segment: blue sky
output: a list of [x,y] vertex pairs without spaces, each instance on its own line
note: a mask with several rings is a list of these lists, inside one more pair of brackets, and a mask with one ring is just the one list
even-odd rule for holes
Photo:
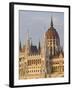
[[24,11],[23,10],[19,11],[19,35],[22,46],[24,45],[22,44],[25,44],[27,32],[29,32],[29,36],[31,39],[34,45],[38,45],[40,39],[41,41],[43,34],[43,33],[47,31],[50,26],[51,20],[51,16],[52,16],[54,28],[56,29],[58,33],[60,38],[60,42],[61,46],[64,46],[64,13],[62,12],[55,12],[41,11],[26,11],[28,10]]

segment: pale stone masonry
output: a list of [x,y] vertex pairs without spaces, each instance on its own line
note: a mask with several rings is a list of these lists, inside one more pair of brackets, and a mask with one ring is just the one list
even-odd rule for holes
[[38,49],[36,45],[35,47],[32,43],[33,42],[30,42],[28,34],[27,37],[26,44],[25,44],[23,48],[22,49],[20,44],[19,62],[19,79],[29,79],[44,78],[59,77],[64,77],[64,54],[63,50],[60,45],[60,39],[58,33],[54,27],[53,26],[53,22],[51,17],[51,25],[49,29],[48,28],[47,32],[45,32],[43,36],[42,44],[41,46],[39,41],[39,45]]

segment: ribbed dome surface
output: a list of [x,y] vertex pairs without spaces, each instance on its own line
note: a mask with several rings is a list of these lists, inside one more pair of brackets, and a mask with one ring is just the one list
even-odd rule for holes
[[52,16],[51,18],[51,25],[49,29],[47,30],[46,34],[46,38],[49,39],[58,39],[59,41],[59,36],[56,30],[53,26]]
[[46,38],[49,39],[59,39],[59,36],[55,28],[51,26],[46,33]]

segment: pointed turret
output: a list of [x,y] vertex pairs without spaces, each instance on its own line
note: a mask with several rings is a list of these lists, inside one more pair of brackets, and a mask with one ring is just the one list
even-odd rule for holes
[[27,32],[27,36],[26,41],[25,50],[26,54],[29,54],[30,48],[30,43],[29,32]]
[[21,44],[21,40],[20,42],[19,47],[20,52],[22,49]]
[[42,57],[45,57],[46,51],[46,39],[45,34],[44,32],[42,39],[42,44],[41,49]]
[[39,44],[38,48],[39,54],[41,50],[40,42],[39,40]]
[[31,40],[31,47],[33,45]]

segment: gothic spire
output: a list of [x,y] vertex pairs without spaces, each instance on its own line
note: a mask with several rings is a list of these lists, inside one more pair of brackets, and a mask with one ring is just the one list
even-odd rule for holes
[[21,42],[20,40],[19,48],[20,52],[22,48],[21,46]]
[[33,45],[31,40],[31,47]]
[[40,42],[39,40],[39,42],[39,47],[38,45],[39,54],[41,49]]
[[51,16],[51,27],[53,27],[53,21]]
[[29,40],[29,30],[27,30],[27,40]]

